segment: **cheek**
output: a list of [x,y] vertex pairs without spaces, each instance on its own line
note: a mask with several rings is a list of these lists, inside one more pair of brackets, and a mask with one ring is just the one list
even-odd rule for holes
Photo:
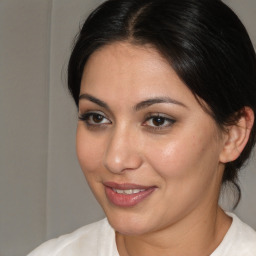
[[85,175],[87,175],[87,173],[94,172],[98,168],[100,164],[100,160],[102,159],[103,155],[103,149],[102,144],[99,139],[93,137],[88,135],[84,128],[78,126],[76,138],[76,149],[78,158],[81,168]]
[[147,159],[157,172],[163,177],[174,179],[186,179],[190,178],[193,179],[193,177],[200,175],[207,169],[209,170],[209,167],[213,167],[213,169],[217,166],[218,160],[218,153],[217,148],[214,147],[214,144],[216,144],[212,138],[206,134],[206,136],[198,135],[192,135],[190,136],[183,133],[182,136],[176,135],[175,138],[171,138],[167,144],[165,139],[156,145],[156,147],[150,147],[147,154],[148,155]]
[[180,216],[181,212],[185,212],[195,206],[199,201],[204,199],[204,197],[211,198],[217,194],[218,184],[220,183],[220,179],[218,169],[218,147],[215,147],[216,143],[211,139],[200,135],[193,138],[190,136],[183,136],[183,139],[171,140],[169,144],[159,143],[157,147],[148,152],[148,158],[156,174],[161,177],[160,186],[163,192],[165,205],[159,202],[158,208],[165,207],[166,201],[167,203],[176,207],[175,213]]

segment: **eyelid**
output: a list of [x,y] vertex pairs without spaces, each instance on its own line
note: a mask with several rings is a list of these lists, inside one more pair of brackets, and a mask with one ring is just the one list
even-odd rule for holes
[[[92,111],[87,111],[83,113],[79,113],[79,117],[78,115],[79,120],[80,120],[86,123],[87,126],[94,126],[96,127],[107,125],[112,123],[110,119],[101,111],[98,111],[94,110]],[[108,120],[108,122],[100,123],[90,123],[89,120],[90,117],[94,115],[99,115],[103,117],[104,119]]]
[[83,116],[89,114],[99,114],[105,117],[106,117],[105,113],[101,111],[97,110],[87,110],[85,111],[80,111],[83,113],[79,113],[79,116]]
[[163,113],[157,112],[150,112],[152,113],[148,113],[145,118],[145,120],[147,120],[151,118],[157,117],[161,117],[167,119],[167,120],[171,120],[175,121],[175,118],[169,115]]
[[[145,121],[143,122],[143,126],[144,126],[150,129],[155,129],[153,130],[157,129],[158,130],[167,128],[173,125],[176,121],[173,117],[171,117],[168,115],[160,113],[150,113],[145,117]],[[159,117],[164,119],[164,120],[169,122],[169,124],[165,125],[156,126],[152,125],[149,125],[145,124],[145,123],[154,118],[159,118]]]

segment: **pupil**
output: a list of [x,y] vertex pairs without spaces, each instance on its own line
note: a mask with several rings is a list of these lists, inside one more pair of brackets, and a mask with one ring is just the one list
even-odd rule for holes
[[103,117],[104,116],[102,116],[98,114],[99,115],[94,115],[93,117],[93,121],[96,123],[98,123],[102,121]]
[[157,117],[153,119],[153,123],[156,127],[157,126],[163,125],[165,120],[163,120],[165,119],[161,117]]

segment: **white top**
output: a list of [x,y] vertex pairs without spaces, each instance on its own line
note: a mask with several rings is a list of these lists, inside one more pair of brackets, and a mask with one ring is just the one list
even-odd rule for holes
[[[49,240],[30,253],[28,256],[78,256],[82,255],[91,256],[119,256],[115,241],[115,231],[109,224],[106,218],[102,220],[83,227],[73,232],[73,233],[62,236],[56,239]],[[220,245],[218,247],[210,256],[256,256],[256,233],[253,229],[243,222],[235,215],[228,213],[233,219],[232,224]]]

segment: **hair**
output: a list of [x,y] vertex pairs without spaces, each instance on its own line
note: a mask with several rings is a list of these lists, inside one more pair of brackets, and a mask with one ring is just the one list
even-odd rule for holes
[[[245,106],[250,107],[256,114],[256,60],[255,51],[245,28],[237,16],[232,10],[219,0],[110,0],[105,2],[92,12],[83,25],[77,37],[68,65],[68,86],[77,106],[79,101],[80,85],[85,64],[92,53],[104,46],[115,42],[124,41],[138,45],[151,44],[168,61],[179,77],[197,98],[200,104],[201,100],[207,104],[207,111],[213,118],[219,127],[223,128],[229,125],[235,125],[244,112]],[[248,158],[255,143],[256,127],[254,122],[248,142],[243,151],[237,159],[226,164],[221,184],[232,183],[237,188],[238,196],[235,206],[239,203],[241,195],[240,187],[237,182],[239,170]]]

